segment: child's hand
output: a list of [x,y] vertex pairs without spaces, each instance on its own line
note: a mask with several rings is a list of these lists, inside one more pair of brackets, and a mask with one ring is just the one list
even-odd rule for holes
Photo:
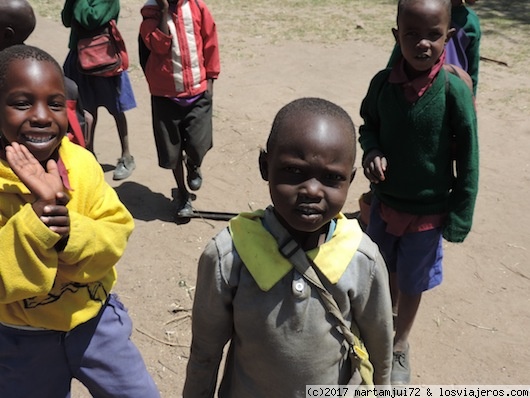
[[364,174],[369,180],[371,182],[376,184],[381,181],[385,181],[385,173],[387,169],[387,159],[381,151],[374,149],[368,153],[365,157],[363,164]]
[[39,217],[43,215],[43,210],[46,205],[56,205],[56,195],[63,190],[63,185],[55,160],[49,159],[46,165],[47,171],[42,166],[26,147],[16,142],[13,142],[6,147],[6,156],[8,163],[13,171],[35,196],[36,200],[33,204],[33,208]]
[[70,227],[70,222],[68,210],[66,206],[70,199],[64,192],[58,192],[56,196],[56,205],[48,205],[44,206],[42,216],[40,216],[40,220],[51,230],[61,235],[62,239],[69,237]]

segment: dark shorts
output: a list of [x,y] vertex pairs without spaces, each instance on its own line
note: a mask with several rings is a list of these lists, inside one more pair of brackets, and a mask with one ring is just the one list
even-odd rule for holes
[[153,128],[159,163],[160,168],[175,169],[182,158],[183,151],[188,157],[191,163],[200,166],[206,153],[211,149],[213,144],[212,131],[212,97],[206,91],[196,102],[187,107],[181,106],[170,99],[156,96],[151,96]]
[[136,103],[131,83],[127,71],[123,72],[119,76],[107,77],[91,76],[80,73],[77,67],[78,58],[76,51],[69,51],[63,67],[65,75],[74,81],[78,86],[79,95],[81,98],[83,106],[88,112],[94,115],[98,107],[105,107],[111,115],[115,116],[126,111],[136,107]]
[[69,332],[47,331],[27,331],[0,325],[0,397],[24,397],[57,398],[70,397],[71,379],[75,378],[85,385],[93,397],[160,398],[159,392],[153,380],[147,371],[140,353],[130,339],[132,328],[132,323],[127,311],[115,295],[111,295],[97,317],[78,326]]
[[380,202],[374,197],[372,201],[370,212],[370,221],[366,232],[379,247],[390,273],[397,272],[399,289],[406,294],[415,295],[438,286],[443,280],[442,269],[443,250],[442,241],[442,228],[437,228],[432,230],[405,234],[399,237],[386,232],[386,222],[380,217]]

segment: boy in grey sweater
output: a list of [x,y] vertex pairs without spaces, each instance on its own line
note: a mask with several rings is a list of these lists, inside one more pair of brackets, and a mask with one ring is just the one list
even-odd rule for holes
[[373,382],[377,385],[388,384],[392,355],[392,325],[391,304],[386,267],[377,247],[361,230],[356,220],[349,220],[341,212],[350,185],[355,175],[355,129],[350,117],[343,109],[332,103],[318,98],[304,98],[293,101],[282,108],[275,118],[265,151],[260,152],[259,164],[262,177],[268,184],[273,205],[264,210],[239,215],[207,245],[200,259],[193,310],[193,337],[183,398],[213,397],[217,386],[217,375],[225,345],[230,342],[223,376],[218,393],[218,397],[305,397],[307,384],[347,384],[352,374],[352,366],[348,354],[348,347],[333,318],[329,314],[317,291],[280,252],[276,240],[271,233],[273,223],[279,222],[311,259],[324,286],[333,296],[348,326],[357,327],[374,369]]

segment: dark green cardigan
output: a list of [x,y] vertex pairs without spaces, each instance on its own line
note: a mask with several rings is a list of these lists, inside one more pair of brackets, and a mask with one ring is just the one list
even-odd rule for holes
[[[373,185],[374,194],[385,204],[399,211],[420,215],[449,213],[444,229],[444,238],[453,242],[462,242],[470,231],[478,187],[478,149],[476,113],[470,89],[459,78],[442,70],[435,79],[432,86],[414,104],[407,101],[400,85],[388,83],[391,68],[380,72],[372,79],[367,95],[361,104],[361,113],[364,123],[359,130],[359,141],[365,154],[374,149],[378,149],[386,156],[388,163],[385,181]],[[451,154],[452,135],[456,135],[456,173],[453,173],[453,164]]]

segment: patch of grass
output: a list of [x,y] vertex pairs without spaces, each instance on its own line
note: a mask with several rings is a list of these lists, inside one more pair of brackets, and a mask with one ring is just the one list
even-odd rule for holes
[[530,2],[527,0],[513,0],[508,3],[500,0],[490,0],[482,2],[478,2],[473,8],[479,17],[482,31],[481,50],[481,55],[490,58],[505,62],[512,68],[525,73],[530,72],[530,67],[527,62],[530,57],[530,46],[527,45],[530,38]]
[[30,2],[35,11],[42,17],[50,18],[56,20],[60,20],[60,15],[62,8],[64,4],[64,1],[52,0],[31,0]]
[[273,0],[269,1],[259,0],[210,0],[208,4],[217,21],[221,31],[226,30],[248,37],[267,37],[271,43],[277,43],[288,40],[330,43],[352,39],[373,40],[377,42],[386,35],[390,35],[390,27],[393,26],[395,2],[388,0],[377,0],[369,2],[357,0],[299,0],[287,1]]

